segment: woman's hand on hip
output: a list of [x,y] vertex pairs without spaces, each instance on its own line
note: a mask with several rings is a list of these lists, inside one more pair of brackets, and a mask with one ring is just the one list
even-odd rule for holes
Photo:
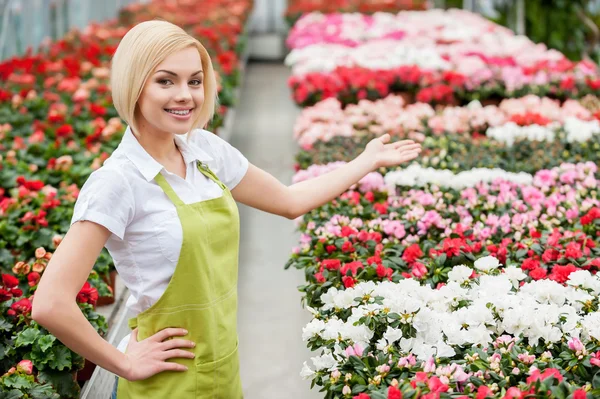
[[126,379],[131,381],[142,380],[164,371],[186,371],[187,367],[167,360],[173,358],[195,358],[194,353],[180,348],[192,348],[196,346],[192,341],[181,339],[167,339],[178,336],[184,336],[188,334],[186,330],[178,328],[166,328],[147,338],[138,342],[137,338],[138,334],[137,328],[132,331],[129,343],[125,354],[128,361]]

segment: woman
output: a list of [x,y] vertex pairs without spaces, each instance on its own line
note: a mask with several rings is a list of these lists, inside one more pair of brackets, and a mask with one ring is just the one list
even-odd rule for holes
[[[164,21],[147,21],[137,25],[124,36],[112,60],[111,87],[115,108],[128,127],[119,146],[101,168],[93,172],[82,188],[76,204],[70,229],[55,252],[40,282],[33,304],[33,318],[73,350],[98,365],[118,375],[118,398],[212,398],[233,399],[242,397],[237,348],[237,275],[239,236],[237,201],[267,212],[293,219],[334,199],[368,173],[382,166],[392,166],[415,159],[421,147],[409,140],[387,145],[389,135],[372,140],[361,155],[343,167],[315,179],[288,186],[248,162],[240,152],[218,137],[202,129],[212,117],[215,108],[217,85],[210,57],[202,45],[179,27]],[[131,334],[116,349],[99,336],[78,309],[75,299],[103,246],[108,249],[124,282],[132,293],[127,305],[133,316],[130,320]]]

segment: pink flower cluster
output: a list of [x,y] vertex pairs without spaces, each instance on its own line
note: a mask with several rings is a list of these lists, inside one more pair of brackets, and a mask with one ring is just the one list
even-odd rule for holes
[[512,99],[505,99],[497,106],[493,105],[483,106],[477,102],[461,107],[446,107],[436,111],[431,105],[423,103],[406,104],[402,97],[391,95],[376,101],[362,100],[357,104],[351,104],[345,107],[334,97],[321,101],[315,105],[304,109],[297,119],[294,128],[294,137],[302,148],[309,149],[317,141],[328,141],[337,136],[348,137],[364,133],[379,134],[388,133],[393,135],[404,136],[419,140],[423,138],[423,133],[430,132],[434,134],[455,133],[484,133],[488,127],[501,126],[509,122],[525,125],[535,124],[544,125],[553,122],[563,123],[569,117],[587,121],[594,119],[592,113],[575,100],[568,100],[561,105],[558,101],[533,95]]

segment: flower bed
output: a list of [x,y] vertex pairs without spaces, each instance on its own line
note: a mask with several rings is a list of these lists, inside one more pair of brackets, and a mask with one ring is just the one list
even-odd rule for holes
[[[32,302],[35,290],[52,254],[38,247],[35,258],[32,262],[18,261],[12,269],[12,273],[3,273],[0,285],[0,348],[2,348],[0,359],[0,396],[8,398],[78,398],[80,389],[76,377],[77,371],[83,368],[85,359],[65,346],[44,328],[31,319]],[[105,335],[107,331],[105,318],[94,311],[100,292],[89,283],[92,281],[97,283],[100,278],[98,274],[93,272],[88,282],[85,283],[76,298],[79,308],[98,333]]]
[[[248,0],[224,0],[207,2],[171,1],[158,0],[147,4],[134,4],[123,10],[118,20],[101,25],[92,25],[81,32],[71,31],[60,41],[49,44],[37,54],[8,60],[0,65],[0,77],[7,82],[0,91],[0,147],[2,164],[0,168],[0,225],[7,226],[0,230],[0,269],[9,270],[17,257],[31,257],[36,247],[55,248],[54,241],[67,231],[72,210],[78,191],[92,171],[100,167],[102,163],[117,146],[124,128],[111,104],[108,80],[110,59],[120,39],[127,32],[127,26],[159,16],[182,26],[201,39],[215,60],[216,69],[221,75],[220,82],[221,116],[227,105],[231,105],[229,93],[238,79],[237,53],[241,51],[244,41],[240,36],[251,6]],[[107,274],[111,260],[104,249],[95,269],[102,274]]]
[[[339,167],[357,156],[372,138],[390,132],[393,141],[408,138],[422,142],[423,152],[414,164],[371,172],[337,199],[297,219],[301,240],[286,265],[304,271],[306,283],[299,288],[314,319],[303,329],[303,338],[315,353],[311,364],[305,363],[301,375],[321,388],[325,398],[371,399],[432,398],[592,398],[600,395],[600,354],[597,295],[600,290],[600,223],[598,98],[589,95],[598,90],[596,65],[568,63],[562,56],[461,11],[386,15],[310,15],[298,21],[287,42],[294,49],[287,61],[296,70],[290,81],[296,103],[305,106],[293,130],[300,147],[295,182],[309,179]],[[473,99],[491,99],[485,106]]]
[[313,0],[288,0],[285,17],[290,25],[294,25],[302,15],[313,12],[329,13],[342,12],[348,13],[357,12],[365,14],[370,14],[382,12],[397,12],[401,10],[425,10],[428,6],[428,0],[347,0],[335,1]]
[[302,106],[312,105],[323,99],[335,97],[345,104],[355,103],[362,99],[375,99],[384,97],[390,93],[406,93],[422,102],[441,104],[465,103],[475,99],[497,99],[534,94],[563,99],[581,97],[600,90],[600,73],[596,65],[588,61],[576,63],[570,61],[560,53],[546,48],[476,15],[460,10],[441,11],[433,10],[427,12],[388,14],[382,13],[371,16],[356,14],[308,14],[298,21],[290,33],[287,43],[292,50],[285,62],[293,68],[293,75],[289,81],[296,102]]
[[[465,107],[446,107],[437,110],[425,103],[406,104],[402,98],[394,95],[375,101],[362,100],[357,104],[342,108],[340,102],[334,99],[325,100],[312,107],[305,108],[297,119],[293,134],[302,148],[297,157],[298,167],[304,169],[313,164],[324,164],[336,161],[348,161],[358,155],[369,140],[383,133],[391,134],[393,140],[408,138],[422,142],[424,149],[419,161],[424,166],[447,168],[457,171],[498,167],[508,171],[521,171],[533,173],[543,168],[557,166],[562,162],[598,161],[600,146],[600,125],[597,119],[600,115],[597,111],[592,112],[574,100],[568,100],[561,106],[557,101],[532,95],[521,98],[503,100],[499,106],[489,105],[484,107],[478,102],[474,102]],[[532,161],[531,154],[537,154]]]
[[[80,394],[75,375],[84,366],[84,359],[64,346],[53,336],[31,319],[31,305],[34,292],[46,264],[68,230],[79,188],[119,144],[124,127],[111,103],[109,84],[109,61],[119,41],[133,24],[158,17],[176,23],[201,40],[211,54],[219,79],[220,108],[211,128],[217,128],[227,107],[232,105],[232,92],[239,79],[238,58],[244,46],[243,29],[252,4],[250,0],[186,1],[155,0],[147,4],[136,3],[122,10],[117,20],[100,25],[92,25],[81,31],[72,31],[59,41],[47,44],[37,53],[0,62],[0,79],[4,83],[0,90],[0,224],[0,355],[0,398],[76,398]],[[106,320],[94,311],[98,298],[112,295],[106,281],[113,262],[107,251],[103,249],[86,283],[77,297],[80,309],[100,334],[106,334]]]

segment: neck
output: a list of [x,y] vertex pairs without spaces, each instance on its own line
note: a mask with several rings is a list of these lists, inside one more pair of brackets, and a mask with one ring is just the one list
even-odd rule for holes
[[180,156],[180,154],[174,140],[174,134],[156,131],[155,129],[149,128],[143,125],[139,125],[139,129],[143,131],[143,134],[134,133],[135,136],[140,144],[147,152],[151,156],[158,162],[162,164],[173,160]]

